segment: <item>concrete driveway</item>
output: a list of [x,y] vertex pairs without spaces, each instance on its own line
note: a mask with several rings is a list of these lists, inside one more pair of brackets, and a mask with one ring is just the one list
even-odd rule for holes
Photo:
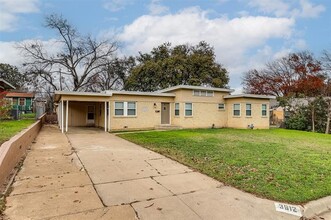
[[274,202],[269,200],[258,198],[252,195],[227,186],[170,159],[113,135],[94,128],[71,128],[67,135],[70,142],[93,184],[104,206],[109,207],[117,207],[121,206],[132,207],[136,214],[136,218],[141,219],[254,219],[300,219],[298,217],[287,214],[276,212]]

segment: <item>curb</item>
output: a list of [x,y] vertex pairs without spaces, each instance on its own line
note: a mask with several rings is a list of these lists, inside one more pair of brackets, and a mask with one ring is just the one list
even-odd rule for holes
[[329,212],[331,211],[331,196],[328,196],[317,200],[311,201],[304,205],[304,217],[308,218],[312,218]]

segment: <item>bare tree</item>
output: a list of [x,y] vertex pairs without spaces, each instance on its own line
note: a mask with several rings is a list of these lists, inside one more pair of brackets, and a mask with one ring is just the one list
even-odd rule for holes
[[86,91],[91,82],[98,74],[102,73],[114,57],[117,46],[115,42],[111,42],[108,40],[99,41],[89,36],[83,36],[65,19],[61,16],[57,15],[51,15],[46,18],[46,27],[57,32],[60,38],[56,43],[59,51],[53,54],[45,48],[41,41],[37,41],[25,43],[18,45],[26,58],[25,66],[27,75],[33,78],[39,78],[41,82],[49,84],[54,90]]
[[116,58],[110,62],[107,66],[103,67],[103,71],[99,74],[95,76],[94,77],[90,82],[90,85],[88,86],[88,90],[94,92],[106,90],[120,90],[125,88],[126,83],[128,76],[129,76],[132,69],[136,64],[135,58],[133,57],[125,57],[121,58]]

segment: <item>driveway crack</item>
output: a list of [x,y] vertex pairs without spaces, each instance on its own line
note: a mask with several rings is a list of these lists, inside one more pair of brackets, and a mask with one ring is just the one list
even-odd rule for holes
[[95,185],[92,180],[90,175],[89,174],[88,170],[87,170],[78,154],[76,150],[73,146],[67,134],[64,135],[67,137],[69,145],[70,145],[72,150],[77,157],[80,163],[87,175],[90,180],[93,187],[97,195],[101,202],[104,207],[107,207],[101,197],[98,193],[96,189]]
[[150,164],[147,160],[143,160],[151,167],[160,175],[162,175],[158,169],[152,166],[152,164]]

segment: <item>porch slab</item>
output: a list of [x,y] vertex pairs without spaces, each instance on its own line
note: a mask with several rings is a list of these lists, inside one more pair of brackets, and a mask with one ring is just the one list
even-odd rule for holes
[[98,220],[124,220],[122,219],[129,220],[137,220],[134,209],[129,205],[122,205],[120,206],[115,206],[98,209],[86,211],[84,212],[73,214],[51,218],[48,220],[78,220],[76,219],[83,220],[89,220],[93,219]]
[[207,176],[200,173],[194,172],[190,172],[188,173],[187,173],[171,175],[164,176],[154,177],[155,180],[163,186],[170,190],[172,193],[176,194],[180,194],[192,192],[207,189],[219,187],[223,186],[223,184]]
[[203,219],[220,219],[243,220],[241,219],[250,220],[262,219],[267,220],[298,220],[299,217],[275,211],[274,202],[269,200],[259,198],[231,187],[220,187],[222,188],[217,188],[195,192],[178,196],[182,201],[192,209]]
[[95,187],[104,204],[107,206],[119,205],[124,204],[129,204],[135,202],[142,201],[150,199],[158,198],[173,195],[169,191],[160,185],[150,178],[141,179],[112,183],[105,184],[95,185]]
[[[168,220],[173,220],[178,219],[185,220],[183,219],[192,220],[202,220],[199,216],[176,196],[161,198],[149,201],[134,203],[132,205],[138,214],[139,219],[147,219]],[[224,217],[220,219],[225,219]],[[214,219],[216,218],[211,218]]]
[[76,187],[60,189],[48,191],[32,193],[23,194],[12,196],[7,197],[6,201],[7,201],[5,213],[6,216],[10,216],[10,218],[18,220],[23,219],[40,219],[62,215],[70,214],[80,212],[92,209],[102,208],[103,206],[100,200],[94,190],[93,186],[89,185],[91,186]]

